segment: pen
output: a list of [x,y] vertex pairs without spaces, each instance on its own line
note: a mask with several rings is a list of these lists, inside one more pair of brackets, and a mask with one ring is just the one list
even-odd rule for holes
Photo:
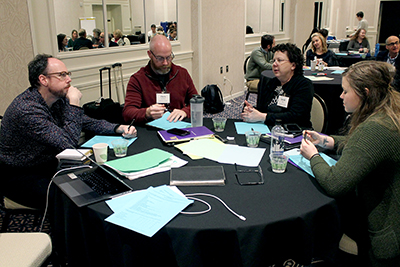
[[132,127],[135,120],[134,118],[128,127],[128,130],[129,132],[131,125]]

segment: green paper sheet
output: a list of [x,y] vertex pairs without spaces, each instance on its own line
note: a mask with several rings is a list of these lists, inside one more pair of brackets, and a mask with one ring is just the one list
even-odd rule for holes
[[168,152],[156,148],[137,154],[110,161],[109,160],[106,164],[113,168],[114,168],[122,172],[133,172],[140,171],[155,167],[161,163],[169,159],[169,158],[174,155]]

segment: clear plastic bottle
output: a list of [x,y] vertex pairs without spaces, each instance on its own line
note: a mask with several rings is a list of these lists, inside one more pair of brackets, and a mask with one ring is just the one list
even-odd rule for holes
[[270,151],[271,155],[273,153],[283,154],[284,152],[284,141],[285,131],[282,125],[281,124],[281,120],[279,119],[277,119],[274,127],[272,128],[271,133],[271,138]]

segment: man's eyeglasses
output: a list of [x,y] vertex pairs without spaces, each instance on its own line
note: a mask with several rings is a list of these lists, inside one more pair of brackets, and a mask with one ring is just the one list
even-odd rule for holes
[[276,62],[277,64],[281,64],[286,61],[290,61],[288,60],[277,58],[278,59],[273,59],[273,62]]
[[244,169],[238,169],[236,163],[235,165],[235,174],[238,184],[242,186],[247,185],[260,185],[264,184],[264,178],[262,170],[259,164],[257,168],[250,169],[252,168]]
[[171,55],[166,57],[156,56],[150,49],[150,51],[157,61],[161,63],[165,61],[165,59],[168,63],[169,62],[173,60],[175,56],[174,55],[172,51],[171,54]]
[[386,45],[389,46],[399,45],[399,41],[395,41],[397,42],[393,42]]
[[72,73],[70,72],[56,72],[52,73],[49,73],[44,76],[57,75],[54,77],[56,77],[61,80],[64,80],[67,76],[71,77]]

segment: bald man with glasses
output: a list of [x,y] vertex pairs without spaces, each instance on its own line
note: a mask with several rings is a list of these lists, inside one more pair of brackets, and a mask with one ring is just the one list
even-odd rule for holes
[[392,65],[396,68],[396,72],[394,76],[394,79],[392,84],[397,91],[400,91],[400,59],[399,52],[400,48],[399,39],[397,36],[391,36],[386,39],[386,48],[387,50],[379,52],[376,57],[377,62],[378,61],[383,61],[388,63]]
[[37,209],[45,209],[47,188],[58,167],[58,162],[56,155],[66,149],[77,147],[82,131],[89,131],[103,135],[110,135],[119,134],[126,138],[136,137],[136,129],[127,125],[120,125],[101,120],[92,119],[85,115],[80,105],[82,94],[77,88],[71,85],[71,74],[62,61],[49,55],[39,54],[28,64],[29,79],[31,86],[14,99],[7,109],[1,122],[0,137],[0,168],[3,173],[8,173],[0,179],[0,189],[5,196],[20,204]]
[[192,96],[198,93],[187,70],[172,63],[174,56],[170,42],[164,35],[155,35],[151,40],[147,54],[150,60],[147,65],[131,76],[127,88],[123,116],[126,122],[135,119],[135,123],[145,123],[162,117],[168,110],[171,114],[166,118],[170,121],[179,121],[190,116],[190,100]]

